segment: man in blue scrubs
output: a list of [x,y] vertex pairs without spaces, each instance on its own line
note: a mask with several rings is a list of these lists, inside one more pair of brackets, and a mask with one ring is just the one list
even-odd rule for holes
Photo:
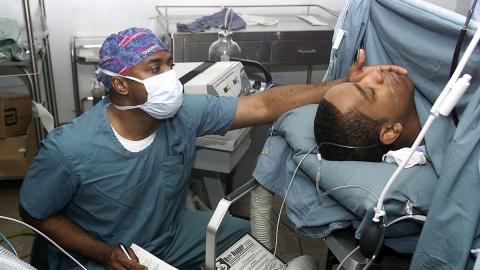
[[[129,260],[118,247],[119,242],[129,246],[134,243],[180,269],[196,268],[204,262],[204,247],[205,231],[210,215],[206,213],[182,208],[195,150],[195,138],[208,134],[224,134],[230,129],[270,123],[288,110],[311,103],[318,103],[326,89],[346,80],[346,78],[316,85],[286,86],[259,94],[239,98],[183,94],[183,88],[172,68],[172,58],[165,45],[148,29],[132,28],[109,36],[102,46],[97,77],[109,90],[109,97],[70,123],[56,129],[44,140],[21,189],[20,211],[23,219],[41,230],[74,255],[87,269],[145,269],[138,261],[134,253],[128,250],[134,260]],[[226,247],[249,230],[249,222],[228,216],[218,237],[220,247]],[[79,269],[76,265],[52,246],[48,246],[49,269]],[[355,82],[373,67],[353,66],[348,77]],[[377,66],[373,68],[385,69],[405,73],[404,69],[394,66]]]

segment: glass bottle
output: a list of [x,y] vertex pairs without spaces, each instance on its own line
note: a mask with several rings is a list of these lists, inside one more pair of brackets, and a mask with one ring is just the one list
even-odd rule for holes
[[240,58],[241,50],[239,46],[232,38],[233,33],[228,30],[223,29],[218,32],[218,40],[212,43],[209,49],[209,60],[214,62],[223,61],[229,61],[231,57]]
[[98,82],[96,79],[92,79],[92,88],[91,92],[93,99],[93,105],[97,104],[100,100],[101,101],[105,93],[105,90],[102,83]]

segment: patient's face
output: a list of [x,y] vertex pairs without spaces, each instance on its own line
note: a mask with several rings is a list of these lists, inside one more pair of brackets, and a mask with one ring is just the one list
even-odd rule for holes
[[324,98],[333,104],[343,113],[349,112],[354,108],[375,120],[397,120],[408,115],[408,111],[413,103],[413,82],[405,75],[399,75],[393,72],[386,72],[372,71],[358,83],[343,83],[329,89],[325,94]]

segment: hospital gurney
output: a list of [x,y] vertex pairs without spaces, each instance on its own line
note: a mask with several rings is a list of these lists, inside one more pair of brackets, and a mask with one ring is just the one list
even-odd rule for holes
[[[478,233],[479,229],[478,193],[480,189],[479,152],[480,128],[478,124],[480,117],[479,65],[480,55],[477,47],[463,72],[474,76],[468,91],[456,106],[460,121],[456,128],[452,119],[444,117],[437,119],[424,139],[430,159],[429,165],[404,171],[388,195],[385,207],[390,220],[398,218],[430,214],[418,240],[421,227],[417,221],[406,220],[387,230],[385,243],[400,252],[411,253],[415,251],[411,265],[411,269],[460,269],[472,267],[474,257],[470,255],[470,249],[479,247]],[[348,1],[337,25],[333,44],[339,43],[338,50],[332,49],[331,64],[326,76],[327,80],[345,76],[354,59],[358,48],[363,47],[367,52],[367,64],[392,63],[407,67],[411,78],[416,86],[415,103],[422,126],[428,117],[430,108],[449,79],[450,65],[458,33],[465,20],[462,16],[421,1],[377,1]],[[383,163],[345,162],[317,161],[315,153],[306,156],[294,182],[287,201],[287,213],[298,231],[310,236],[327,237],[336,229],[351,226],[357,227],[357,237],[361,236],[362,228],[371,220],[376,199],[370,193],[378,195],[395,168]],[[314,144],[313,135],[313,115],[315,104],[287,113],[276,123],[257,164],[253,177],[268,189],[283,196],[295,168]],[[343,185],[363,186],[367,189],[343,189],[326,196],[307,193],[316,190],[315,183],[318,172],[322,176],[319,185],[322,191],[330,191]],[[472,21],[469,28],[467,42],[478,26]],[[340,29],[344,30],[343,41],[338,41]],[[300,118],[308,117],[312,121],[298,122]]]

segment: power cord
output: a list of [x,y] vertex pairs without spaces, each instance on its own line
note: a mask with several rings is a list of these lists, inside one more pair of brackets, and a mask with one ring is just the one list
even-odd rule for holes
[[[287,224],[287,222],[282,219],[281,220],[280,222],[286,227],[287,227],[288,230],[294,233],[296,233],[296,232],[291,226]],[[272,211],[273,215],[279,217],[277,216],[281,213],[277,213],[273,208],[272,206]],[[275,225],[273,224],[275,223],[271,222],[270,221],[271,225]],[[265,215],[264,217],[262,212],[262,215],[265,219]]]
[[9,239],[16,238],[14,237],[27,236],[33,237],[37,236],[33,233],[23,232],[24,233],[20,233],[9,236],[6,236],[1,233],[0,234],[0,239],[1,237],[0,243],[4,242],[5,241],[6,243],[10,248],[13,253],[18,257],[22,259],[24,259],[30,256],[30,254],[22,255],[19,254],[16,250],[11,243]]
[[[336,269],[337,270],[341,270],[341,269],[343,265],[349,257],[350,257],[361,247],[359,246],[358,246],[349,253],[347,255],[345,258],[343,258],[339,265]],[[362,270],[366,270],[370,267],[373,262],[373,259],[370,259],[366,265],[362,268]]]
[[3,239],[0,243],[3,241],[5,241],[5,242],[9,247],[14,254],[18,257],[19,257],[19,254],[18,253],[11,243],[8,239],[9,238],[5,237],[1,232],[0,234],[0,238]]
[[378,200],[379,198],[379,196],[377,195],[371,190],[363,186],[357,185],[342,185],[344,186],[340,186],[336,187],[324,192],[320,192],[319,195],[327,195],[333,192],[333,191],[345,189],[354,188],[363,189],[361,190],[367,191],[367,192]]
[[339,265],[336,269],[336,270],[340,270],[341,269],[343,265],[349,257],[355,253],[360,247],[361,246],[358,246],[354,249],[343,258]]
[[[282,219],[280,219],[280,221],[284,227],[285,226],[291,233],[297,234],[297,232],[291,226],[287,224],[287,222]],[[301,240],[297,237],[295,237],[295,239],[297,242],[299,248],[300,254],[300,255],[304,255],[303,250],[302,243],[301,245]],[[272,211],[274,215],[278,216],[280,213],[276,213],[272,206]],[[270,221],[268,222],[272,225],[274,224]],[[265,217],[262,212],[262,215],[265,219]]]
[[302,164],[305,159],[317,146],[316,145],[310,149],[303,157],[297,166],[293,174],[289,184],[286,191],[285,196],[282,202],[278,217],[276,228],[275,239],[275,246],[273,255],[275,256],[276,254],[278,243],[278,235],[279,227],[281,216],[282,211],[292,184],[295,177],[301,164]]

